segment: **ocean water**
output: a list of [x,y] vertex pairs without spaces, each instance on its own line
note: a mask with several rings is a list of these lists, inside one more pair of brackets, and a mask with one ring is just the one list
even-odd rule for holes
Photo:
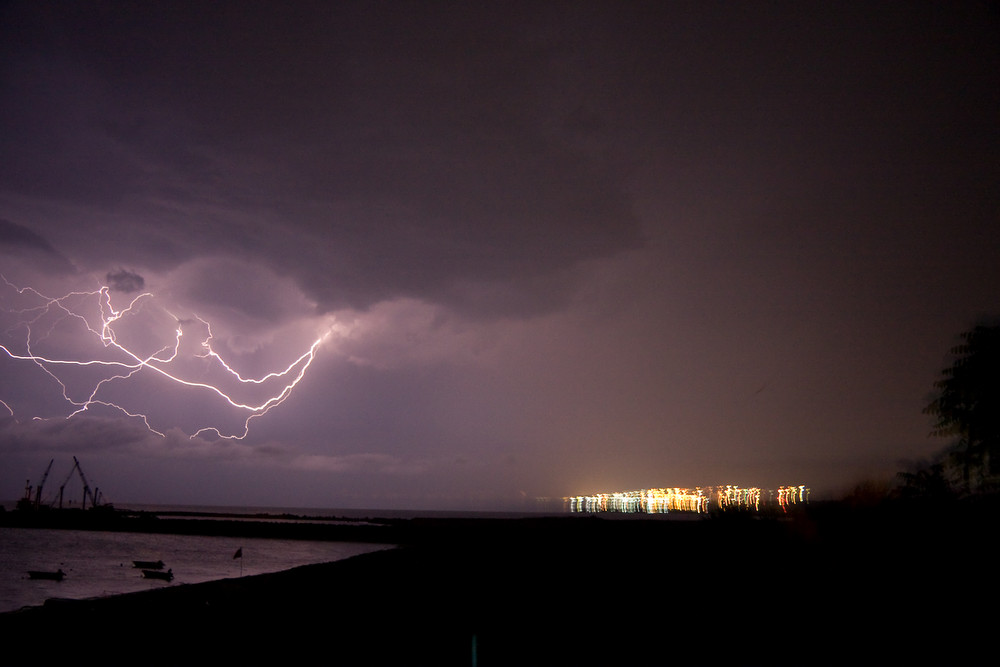
[[[12,611],[22,607],[40,605],[50,598],[83,599],[207,581],[279,571],[302,565],[340,560],[361,554],[392,547],[375,544],[196,536],[0,527],[0,612]],[[162,560],[175,576],[171,582],[143,578],[141,570],[133,568],[133,560]],[[66,574],[62,581],[34,580],[28,578],[28,570],[55,571],[60,569]],[[233,557],[241,549],[242,558]]]

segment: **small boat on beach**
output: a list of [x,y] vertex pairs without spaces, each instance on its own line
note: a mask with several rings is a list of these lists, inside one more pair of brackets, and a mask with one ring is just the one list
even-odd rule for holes
[[135,568],[147,570],[162,570],[165,565],[162,560],[155,561],[135,560],[133,562],[133,567]]
[[62,581],[65,575],[61,568],[54,572],[50,571],[28,571],[29,579],[40,580],[47,580]]
[[164,580],[170,582],[173,578],[172,570],[168,570],[165,572],[158,570],[143,569],[142,572],[144,578]]

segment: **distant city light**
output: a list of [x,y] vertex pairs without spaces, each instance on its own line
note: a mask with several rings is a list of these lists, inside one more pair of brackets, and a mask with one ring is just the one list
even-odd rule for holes
[[655,488],[565,497],[564,504],[570,512],[592,513],[603,512],[638,513],[656,514],[677,511],[683,512],[706,513],[714,510],[737,509],[749,509],[757,511],[766,508],[779,508],[786,512],[790,506],[808,503],[810,489],[803,485],[782,486],[775,490],[767,490],[756,487],[742,487],[733,485],[687,488]]

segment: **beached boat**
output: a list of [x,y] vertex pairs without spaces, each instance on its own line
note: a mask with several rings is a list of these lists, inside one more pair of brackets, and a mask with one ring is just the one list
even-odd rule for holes
[[167,581],[171,581],[173,578],[172,570],[168,570],[165,572],[158,570],[143,569],[142,571],[143,577],[153,579],[158,579]]
[[48,580],[61,581],[66,574],[60,569],[54,572],[50,571],[28,571],[29,578],[39,580]]
[[162,570],[165,564],[162,560],[155,561],[133,560],[133,567],[135,568],[153,570]]

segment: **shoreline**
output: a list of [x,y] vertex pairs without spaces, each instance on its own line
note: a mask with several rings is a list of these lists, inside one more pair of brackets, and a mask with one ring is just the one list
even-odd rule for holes
[[967,579],[968,564],[990,552],[994,514],[850,512],[841,508],[818,508],[787,522],[739,516],[696,522],[622,521],[585,517],[514,520],[411,520],[392,528],[400,546],[329,563],[302,566],[285,571],[78,601],[60,601],[0,615],[0,635],[8,639],[0,651],[0,664],[27,665],[79,658],[81,647],[100,646],[95,659],[108,665],[162,665],[204,663],[284,664],[296,660],[344,665],[471,665],[478,665],[893,664],[988,664],[991,618],[974,610],[997,598],[998,585],[989,575]]

